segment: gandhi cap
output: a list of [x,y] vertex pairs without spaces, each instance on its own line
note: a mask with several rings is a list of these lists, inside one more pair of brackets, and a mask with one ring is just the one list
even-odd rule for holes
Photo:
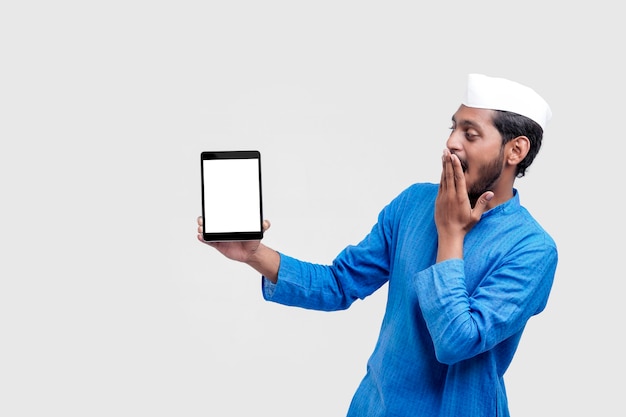
[[502,78],[491,77],[480,74],[468,74],[466,97],[462,103],[469,107],[507,111],[516,113],[529,118],[537,123],[545,130],[545,126],[552,116],[551,110],[547,102],[537,93],[532,89],[526,86],[510,80]]

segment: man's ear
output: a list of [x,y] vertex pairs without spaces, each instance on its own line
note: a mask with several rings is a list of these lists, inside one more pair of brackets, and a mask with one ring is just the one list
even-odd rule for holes
[[525,136],[518,136],[507,143],[508,149],[506,156],[507,162],[512,165],[517,165],[525,158],[529,151],[530,147],[530,143],[529,139]]

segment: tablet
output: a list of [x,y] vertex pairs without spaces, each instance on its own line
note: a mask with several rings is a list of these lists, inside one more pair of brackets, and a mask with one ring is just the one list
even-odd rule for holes
[[261,184],[261,157],[259,151],[252,150],[248,151],[211,151],[201,152],[202,213],[203,221],[203,237],[205,241],[252,240],[262,239],[263,235],[262,191]]

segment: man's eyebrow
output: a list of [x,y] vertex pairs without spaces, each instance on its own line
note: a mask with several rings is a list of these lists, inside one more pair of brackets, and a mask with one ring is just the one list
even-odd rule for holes
[[[475,127],[477,128],[480,126],[474,122],[470,120],[464,119],[466,120],[461,120],[458,124],[462,125],[463,126]],[[453,116],[452,115],[451,120],[453,123],[457,123],[455,116]]]

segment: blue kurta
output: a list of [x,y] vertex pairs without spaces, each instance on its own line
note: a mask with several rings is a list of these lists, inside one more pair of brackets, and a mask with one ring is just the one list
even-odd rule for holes
[[353,398],[348,414],[355,417],[394,416],[505,417],[509,415],[503,376],[512,359],[528,319],[545,309],[557,265],[557,250],[554,241],[520,204],[517,189],[512,199],[486,212],[465,237],[463,259],[451,259],[436,264],[437,232],[434,220],[434,208],[438,184],[415,184],[405,190],[380,212],[377,224],[359,245],[346,247],[329,266],[303,262],[282,254],[277,285],[263,279],[263,294],[265,299],[286,305],[328,311],[348,308],[356,299],[363,299],[388,282],[388,297],[385,314],[376,346],[367,364],[367,371]]

